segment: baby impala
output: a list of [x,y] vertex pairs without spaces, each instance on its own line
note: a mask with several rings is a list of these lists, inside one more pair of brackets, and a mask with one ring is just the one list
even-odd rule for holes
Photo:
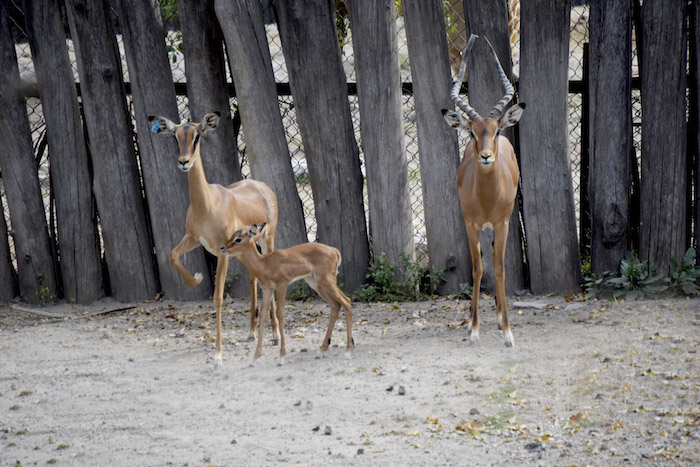
[[259,358],[262,353],[263,331],[267,314],[275,291],[278,302],[276,308],[280,334],[280,357],[286,356],[286,343],[283,323],[287,288],[291,283],[303,279],[324,299],[331,309],[330,322],[320,350],[327,350],[331,341],[331,336],[341,305],[344,310],[347,330],[346,352],[351,353],[354,347],[352,335],[352,311],[350,299],[337,287],[337,275],[341,260],[340,252],[335,248],[318,243],[307,243],[281,250],[276,250],[264,255],[259,252],[255,245],[256,236],[263,234],[266,223],[261,223],[237,230],[232,237],[221,249],[221,254],[230,254],[239,259],[252,274],[257,277],[263,291],[262,305],[260,315],[257,346],[254,358]]

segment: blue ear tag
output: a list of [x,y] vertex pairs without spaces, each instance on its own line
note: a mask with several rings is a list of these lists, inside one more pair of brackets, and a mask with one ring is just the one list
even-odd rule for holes
[[152,132],[155,133],[159,133],[160,124],[162,120],[160,119],[158,119],[153,125],[151,129]]

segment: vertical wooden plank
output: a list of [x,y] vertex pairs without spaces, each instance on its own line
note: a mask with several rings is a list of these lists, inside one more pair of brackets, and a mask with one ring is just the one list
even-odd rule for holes
[[588,194],[591,207],[591,272],[616,271],[624,257],[628,242],[630,178],[630,158],[632,129],[631,86],[631,53],[632,4],[630,0],[611,2],[593,2],[590,7],[590,58],[589,62],[590,126],[591,130],[589,146],[590,162],[590,176]]
[[[185,218],[189,203],[186,176],[177,169],[178,148],[175,138],[152,133],[147,117],[151,115],[177,116],[176,96],[164,40],[159,4],[158,0],[120,0],[117,5],[129,72],[137,131],[141,165],[157,260],[161,289],[166,298],[178,300],[206,300],[212,293],[210,280],[203,281],[198,287],[190,288],[169,261],[169,253],[181,240],[185,232]],[[182,257],[183,266],[189,271],[206,271],[207,267],[202,249],[198,249]]]
[[[206,176],[209,183],[215,183],[225,186],[242,179],[237,143],[237,136],[233,125],[226,82],[222,32],[216,19],[214,8],[214,0],[177,0],[185,58],[185,72],[187,83],[188,104],[192,120],[199,121],[207,113],[217,111],[221,112],[221,120],[215,131],[209,132],[206,139],[201,146],[202,159]],[[247,297],[250,292],[248,274],[241,263],[237,260],[229,262],[229,271],[227,277],[231,282],[229,293],[235,297]],[[214,277],[215,257],[205,253],[209,261],[211,277]]]
[[669,272],[669,258],[682,259],[686,246],[686,98],[685,91],[687,82],[686,73],[687,33],[686,20],[687,2],[683,0],[664,1],[656,0],[644,0],[642,5],[643,67],[641,71],[642,91],[642,148],[640,258],[656,265],[661,273]]
[[216,3],[215,7],[230,57],[229,61],[236,90],[246,146],[246,152],[254,178],[264,182],[276,193],[279,206],[278,223],[275,245],[279,248],[285,248],[307,241],[302,206],[298,193],[280,112],[275,81],[263,18],[263,11],[259,0],[235,0]]
[[24,98],[21,91],[19,72],[13,39],[10,34],[9,13],[9,3],[0,1],[0,110],[0,140],[4,146],[0,154],[0,165],[10,213],[17,261],[19,289],[20,296],[25,300],[34,303],[42,302],[56,295],[56,280],[45,215],[31,140],[30,128]]
[[459,151],[456,132],[446,124],[440,112],[441,108],[451,108],[450,91],[452,86],[442,1],[438,0],[404,0],[405,22],[414,93],[425,219],[430,265],[431,269],[444,268],[446,282],[437,289],[439,294],[457,293],[460,283],[466,283],[471,275],[471,265],[465,224],[461,213],[456,181],[456,175],[459,162]]
[[520,152],[524,221],[527,240],[531,287],[532,293],[570,292],[579,288],[581,278],[568,140],[568,59],[570,0],[529,0],[521,5],[521,60],[520,97],[528,106],[520,122]]
[[0,226],[0,301],[8,301],[14,299],[17,294],[17,277],[12,262],[11,253],[9,247],[7,227],[4,214],[4,207],[1,199],[0,201]]
[[694,124],[689,128],[690,142],[693,147],[693,152],[695,155],[695,210],[694,214],[695,218],[694,230],[695,240],[694,245],[696,249],[696,253],[700,260],[700,145],[700,0],[693,0],[690,10],[690,22],[692,34],[690,38],[691,51],[690,60],[690,74],[692,77],[690,93],[691,101],[690,99],[691,110],[689,119]]
[[275,0],[282,43],[301,134],[308,163],[316,215],[318,240],[339,249],[343,257],[341,268],[342,280],[346,290],[351,292],[357,289],[364,281],[369,259],[369,251],[362,197],[362,179],[358,149],[354,136],[346,85],[346,79],[342,64],[335,25],[334,4],[326,0]]
[[117,300],[124,301],[152,298],[157,290],[156,275],[134,148],[130,117],[126,105],[125,94],[116,40],[108,14],[107,6],[103,0],[68,0],[66,4],[72,37],[75,44],[83,105],[90,144],[94,175],[93,188],[101,221],[107,267],[112,296]]
[[403,254],[411,258],[415,256],[410,198],[408,180],[408,165],[405,150],[405,136],[402,119],[402,103],[395,4],[394,0],[353,0],[349,5],[357,81],[360,116],[360,126],[366,171],[372,244],[374,257],[385,252],[389,264],[395,266],[397,273],[401,276]]
[[59,244],[59,250],[63,295],[68,302],[89,303],[98,299],[103,295],[102,271],[92,195],[92,183],[73,74],[66,44],[59,0],[25,0],[25,19],[31,43],[33,59],[46,127],[50,156],[50,171],[53,193],[55,197]]
[[[508,8],[506,0],[472,1],[464,1],[466,37],[473,33],[482,37],[476,44],[469,61],[469,103],[480,115],[487,116],[492,107],[506,94],[498,78],[497,64],[484,38],[488,38],[496,51],[506,74],[512,82],[512,69],[510,39],[508,29]],[[510,219],[505,259],[506,281],[506,290],[508,294],[524,288],[524,261],[522,247],[522,236],[520,219],[519,204],[516,198],[516,204]],[[481,285],[495,291],[495,282],[493,265],[491,260],[493,251],[492,244],[493,230],[481,233],[489,238],[481,243],[484,273]],[[516,148],[513,128],[509,128],[502,133]],[[504,110],[508,109],[515,101],[511,101]]]

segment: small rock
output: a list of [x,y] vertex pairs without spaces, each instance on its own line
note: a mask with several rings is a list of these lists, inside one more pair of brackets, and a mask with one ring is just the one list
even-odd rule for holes
[[219,409],[225,409],[225,405],[222,403],[221,405],[220,403]]
[[230,444],[234,445],[237,444],[237,440],[235,439],[233,439]]
[[469,412],[470,415],[480,415],[480,411],[478,409],[474,408],[471,408]]
[[326,435],[330,435],[332,434],[332,430],[330,426],[326,426],[324,430],[324,434]]
[[315,426],[312,430],[312,431],[317,432],[320,430],[320,426]]
[[525,449],[532,452],[536,452],[543,451],[544,449],[541,443],[534,442],[525,445]]
[[386,392],[392,392],[394,388],[393,384],[392,386],[388,387],[386,390]]
[[406,391],[404,386],[399,386],[398,393],[398,395],[402,396],[406,394]]
[[364,453],[364,448],[358,448],[357,453],[359,455],[365,454]]
[[307,348],[303,348],[299,350],[301,353],[305,353],[309,351],[308,350]]
[[298,401],[293,405],[296,407],[297,407],[301,406],[302,402],[300,399],[299,401]]

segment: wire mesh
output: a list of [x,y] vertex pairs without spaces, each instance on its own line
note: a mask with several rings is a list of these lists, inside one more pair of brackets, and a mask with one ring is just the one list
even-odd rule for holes
[[[408,164],[410,197],[413,214],[414,241],[418,260],[427,263],[427,241],[422,199],[422,191],[413,95],[403,94],[403,107],[406,154]],[[305,154],[292,95],[279,95],[279,104],[288,144],[291,161],[303,210],[309,240],[315,240],[316,230],[312,188],[310,184]],[[38,158],[38,172],[48,220],[51,208],[49,169],[49,149],[46,144],[45,127],[40,100],[31,96],[26,101],[35,154]],[[569,100],[570,155],[573,185],[576,201],[576,212],[579,212],[582,98],[580,94],[570,94]],[[569,74],[571,80],[580,80],[583,75],[583,44],[588,41],[588,7],[572,7]],[[465,43],[462,2],[444,2],[448,45],[457,51],[457,67],[459,52]],[[348,82],[355,82],[354,55],[352,45],[352,32],[346,10],[340,9],[336,19],[344,69]],[[279,83],[289,82],[280,36],[276,24],[266,24],[266,31],[275,79]],[[185,63],[181,45],[182,37],[178,31],[167,31],[166,40],[174,83],[186,83]],[[519,75],[520,35],[519,0],[509,0],[508,5],[513,70],[515,75]],[[411,82],[411,72],[402,11],[400,7],[397,11],[397,38],[402,82]],[[16,48],[21,79],[27,83],[35,82],[31,51],[25,37],[17,41]],[[359,123],[360,115],[356,95],[349,98],[356,140],[363,160]],[[245,128],[242,127],[238,144],[244,177],[250,176],[245,149]],[[641,128],[637,123],[640,119],[639,92],[634,99],[635,132],[634,143],[638,154]],[[177,102],[180,120],[186,120],[190,117],[186,95],[177,95]],[[79,80],[73,42],[66,39],[76,82]],[[118,38],[124,76],[128,81],[128,72],[121,37]],[[11,225],[4,190],[0,183],[5,218],[11,233]],[[460,148],[467,143],[467,135],[460,135]],[[232,112],[236,110],[237,100],[231,97]],[[365,183],[364,206],[367,215],[367,192]],[[14,259],[14,245],[10,234],[10,247]],[[267,12],[266,19],[275,17]],[[230,73],[227,68],[227,76],[230,81]],[[23,31],[23,25],[16,25]],[[636,56],[633,63],[636,70]]]

